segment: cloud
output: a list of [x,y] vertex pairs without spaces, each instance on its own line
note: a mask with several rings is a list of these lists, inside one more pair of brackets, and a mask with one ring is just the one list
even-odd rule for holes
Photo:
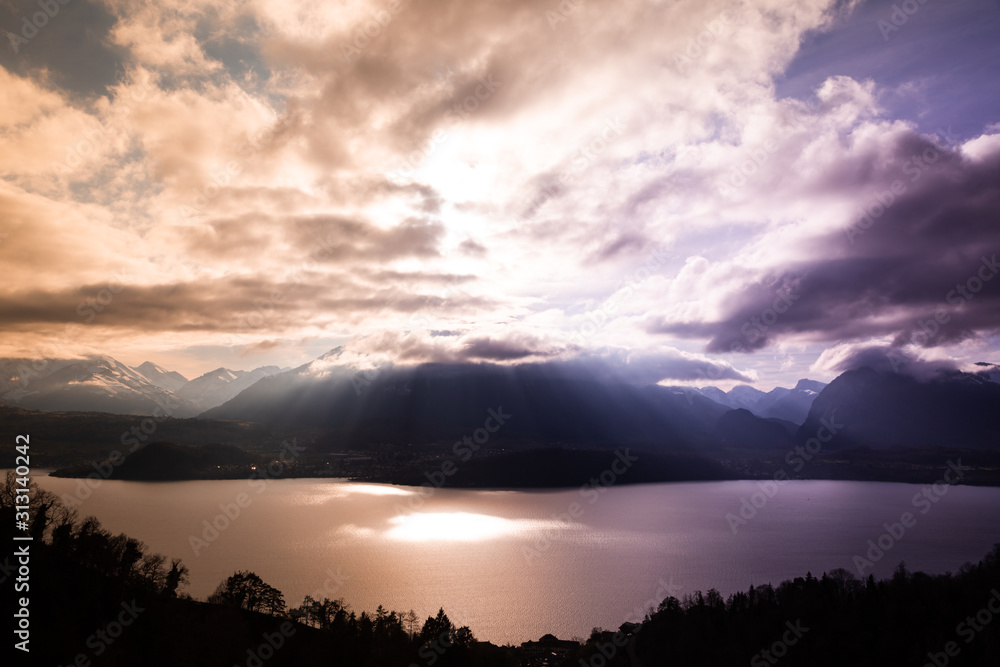
[[[997,291],[985,281],[972,298],[948,299],[1000,250],[996,224],[1000,138],[990,129],[964,142],[919,132],[914,123],[887,116],[886,91],[877,80],[843,76],[834,62],[803,99],[783,98],[774,91],[806,39],[849,22],[855,3],[809,0],[754,3],[591,0],[553,20],[557,6],[530,2],[312,3],[105,0],[92,12],[77,48],[102,71],[66,85],[68,44],[0,62],[0,124],[0,259],[8,269],[0,306],[0,349],[32,350],[32,337],[61,332],[114,279],[123,287],[75,340],[83,350],[127,341],[132,348],[186,350],[212,369],[219,346],[277,356],[281,341],[308,341],[321,350],[342,343],[357,362],[557,363],[611,349],[636,353],[611,365],[641,381],[755,378],[750,362],[713,360],[739,343],[743,352],[884,338],[896,345],[950,348],[987,340],[998,324]],[[861,219],[898,180],[905,187],[870,225]]]
[[881,373],[901,373],[923,381],[930,380],[942,374],[957,371],[959,366],[952,360],[945,358],[927,358],[909,353],[899,348],[876,342],[867,342],[855,344],[838,344],[826,350],[815,363],[812,370],[823,373],[840,373],[861,368],[869,368]]
[[525,335],[516,330],[506,331],[498,328],[494,333],[450,332],[445,336],[436,331],[412,330],[404,332],[384,332],[351,341],[313,366],[312,372],[328,373],[334,368],[362,369],[389,366],[411,366],[421,364],[491,363],[504,365],[531,364],[544,368],[549,373],[590,381],[600,380],[642,385],[671,381],[679,382],[730,381],[753,382],[756,378],[755,373],[738,370],[728,363],[674,349],[632,350],[621,348],[607,348],[585,351],[574,345],[540,335]]
[[725,362],[711,360],[701,355],[687,353],[674,349],[642,350],[607,349],[592,353],[583,353],[567,364],[587,369],[588,375],[640,385],[674,381],[680,382],[729,381],[753,382],[756,378],[753,373],[741,371]]
[[[806,181],[810,197],[823,197],[835,203],[836,210],[813,221],[780,223],[744,249],[740,260],[766,256],[766,264],[757,270],[741,269],[738,261],[712,268],[712,273],[732,281],[724,290],[717,289],[718,316],[683,319],[664,315],[647,321],[649,332],[706,338],[709,352],[756,350],[786,338],[825,342],[881,336],[894,336],[897,345],[941,346],[1000,329],[1000,291],[990,282],[1000,269],[996,262],[1000,246],[1000,228],[994,223],[1000,211],[1000,194],[993,185],[1000,176],[1000,150],[982,150],[984,139],[972,141],[977,158],[970,158],[963,146],[949,147],[905,127],[895,127],[881,137],[875,135],[876,124],[861,123],[838,145],[829,145],[825,160],[833,164]],[[791,191],[787,200],[794,202],[798,193]]]

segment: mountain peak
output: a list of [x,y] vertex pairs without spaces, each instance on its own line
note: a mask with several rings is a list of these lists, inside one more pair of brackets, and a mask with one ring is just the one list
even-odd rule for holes
[[168,371],[160,366],[150,361],[147,361],[134,369],[144,376],[147,380],[153,384],[174,393],[189,381],[186,377],[175,371]]
[[332,359],[339,358],[342,354],[344,350],[343,346],[338,346],[321,355],[318,359]]
[[876,449],[899,446],[949,447],[960,443],[961,447],[991,449],[997,446],[999,432],[994,416],[1000,402],[1000,387],[977,375],[958,371],[939,373],[921,378],[900,372],[895,373],[883,368],[861,366],[844,372],[823,389],[811,406],[808,418],[798,432],[801,437],[811,437],[821,425],[821,419],[835,415],[836,420],[846,425],[842,433],[836,435],[830,446],[866,446]]
[[249,371],[228,369],[224,367],[220,367],[193,379],[177,391],[177,395],[202,406],[207,409],[217,406],[231,399],[261,379],[280,372],[282,369],[276,366],[265,366]]
[[794,389],[796,391],[810,391],[818,393],[826,386],[826,383],[808,379],[800,379],[797,383]]

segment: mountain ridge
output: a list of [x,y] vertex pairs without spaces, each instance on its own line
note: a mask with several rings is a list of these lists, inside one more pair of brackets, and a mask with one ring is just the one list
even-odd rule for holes
[[150,361],[131,367],[110,356],[93,355],[76,359],[42,359],[10,358],[0,359],[0,400],[9,405],[46,411],[106,412],[111,414],[166,415],[176,417],[193,417],[228,400],[263,377],[283,370],[276,366],[267,366],[248,371],[219,370],[228,374],[228,380],[191,384],[205,375],[190,381],[178,372],[169,371]]

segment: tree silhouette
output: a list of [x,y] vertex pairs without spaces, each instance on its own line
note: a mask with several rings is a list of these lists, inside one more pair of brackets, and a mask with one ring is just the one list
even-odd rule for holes
[[416,634],[419,623],[419,619],[414,610],[410,609],[405,615],[402,620],[404,626],[409,636],[413,638]]
[[255,573],[248,571],[237,571],[218,585],[213,594],[209,596],[208,602],[232,606],[254,612],[259,612],[274,615],[284,615],[286,607],[282,593],[277,589],[267,584]]
[[472,632],[468,626],[463,626],[454,631],[454,644],[456,647],[469,648],[473,645],[476,640]]
[[455,628],[441,607],[435,617],[428,617],[420,633],[420,642],[432,642],[441,638],[446,639],[450,642],[454,643]]
[[175,558],[171,562],[171,570],[166,574],[163,591],[168,597],[176,597],[179,586],[188,582],[189,569],[181,563],[180,559]]

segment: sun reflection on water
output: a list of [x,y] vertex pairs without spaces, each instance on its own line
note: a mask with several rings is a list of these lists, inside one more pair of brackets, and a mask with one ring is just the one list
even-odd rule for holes
[[490,515],[461,512],[440,512],[436,513],[415,513],[393,517],[389,521],[392,526],[385,534],[388,538],[401,541],[479,541],[531,531],[559,529],[568,527],[559,521],[553,521],[522,519],[508,519]]

